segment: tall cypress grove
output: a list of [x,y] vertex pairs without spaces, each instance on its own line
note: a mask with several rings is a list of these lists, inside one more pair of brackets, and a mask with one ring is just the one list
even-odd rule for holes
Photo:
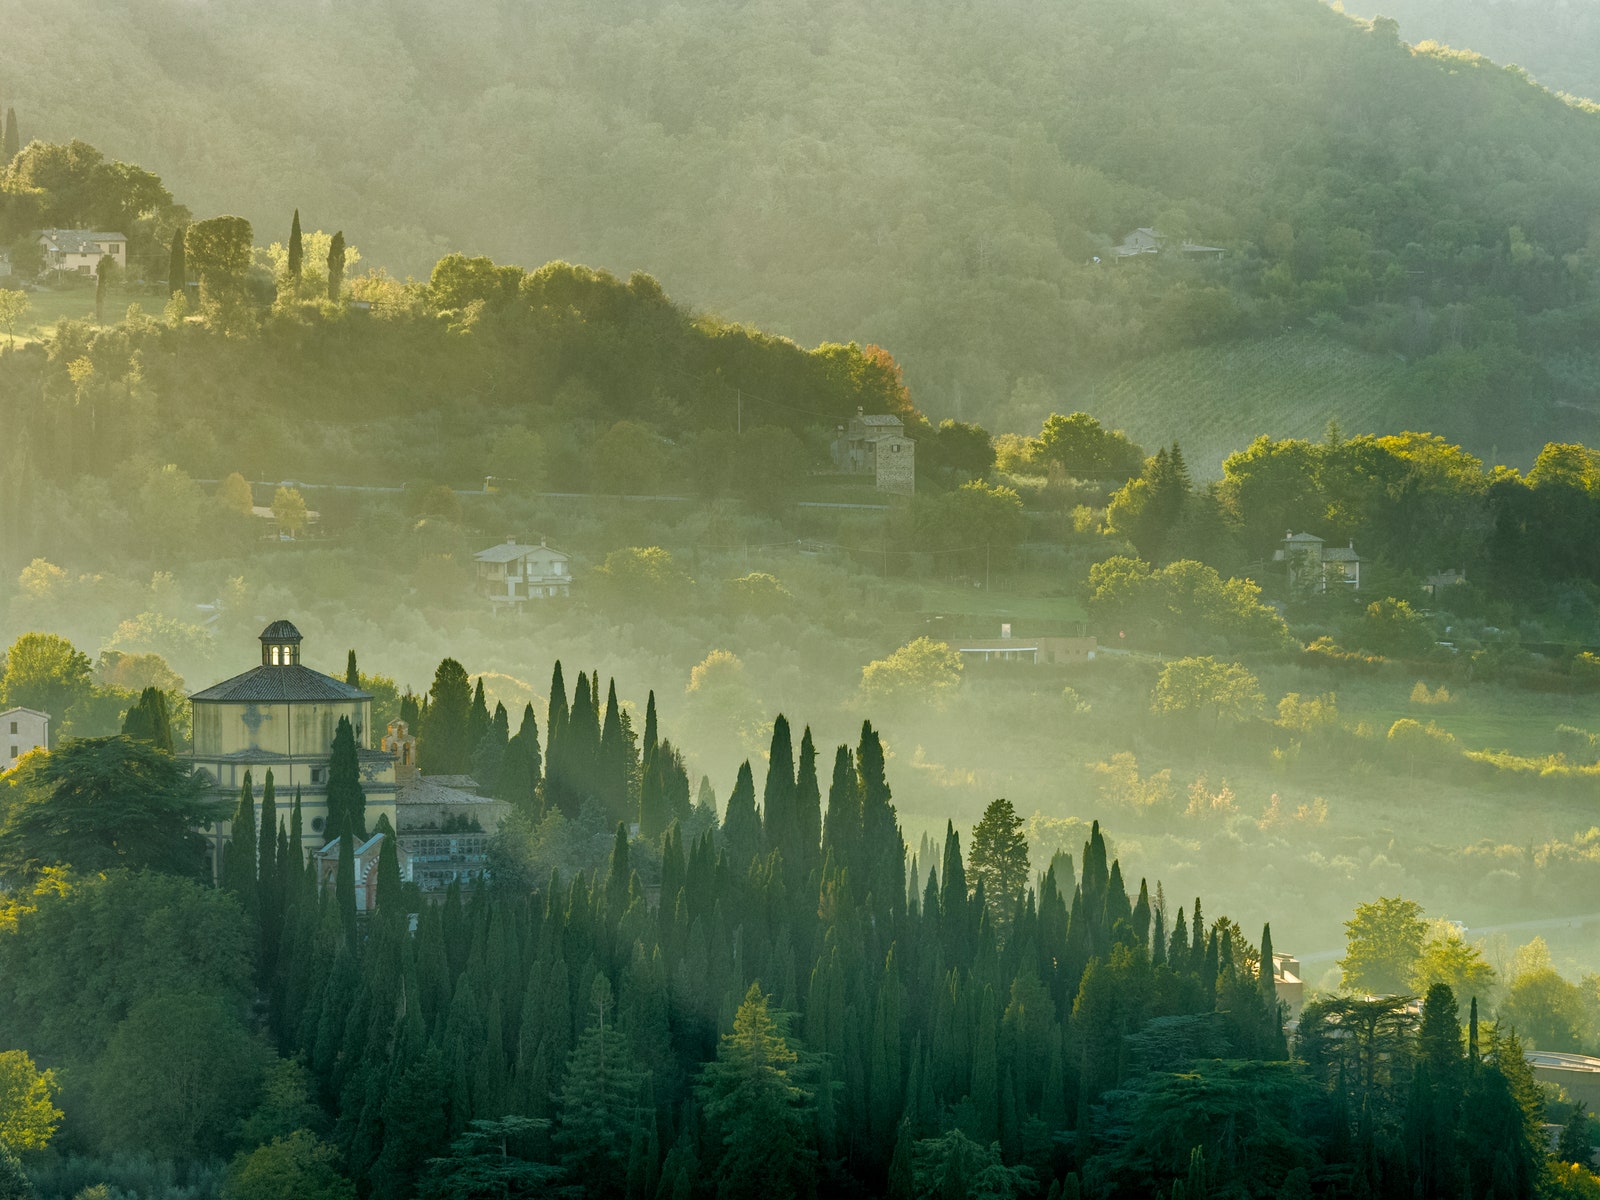
[[[318,899],[313,873],[274,855],[283,910],[271,1021],[285,1052],[303,1054],[337,1110],[333,1138],[379,1200],[410,1200],[427,1162],[473,1121],[517,1114],[554,1121],[550,1136],[516,1147],[566,1170],[565,1183],[610,1178],[622,1194],[708,1190],[753,1159],[725,1109],[710,1110],[712,1063],[735,1053],[735,1016],[767,1004],[795,1015],[762,1035],[773,1054],[793,1054],[797,1150],[804,1185],[897,1195],[958,1126],[1006,1166],[1030,1169],[1044,1194],[1071,1194],[1096,1141],[1095,1106],[1127,1106],[1157,1079],[1146,1060],[1199,1036],[1208,1056],[1282,1056],[1277,1005],[1265,1003],[1265,971],[1243,965],[1270,960],[1270,929],[1257,953],[1229,922],[1174,921],[1167,964],[1156,962],[1149,939],[1168,935],[1162,892],[1142,883],[1135,903],[1097,825],[1081,849],[1082,881],[1062,856],[1018,900],[1004,937],[991,926],[952,823],[935,862],[907,880],[906,853],[878,735],[865,724],[857,748],[837,747],[826,816],[809,817],[803,797],[816,787],[816,748],[807,734],[791,776],[780,748],[764,794],[765,838],[749,763],[732,784],[726,823],[690,836],[679,812],[639,840],[613,826],[607,863],[596,872],[556,873],[532,890],[451,888],[440,904],[422,906],[412,934],[397,865],[380,854],[376,914],[355,921],[353,839],[343,842],[331,895]],[[565,694],[554,675],[547,763],[564,756]],[[1155,1180],[1164,1194],[1190,1174],[1188,1146]],[[1262,1075],[1230,1077],[1229,1088],[1288,1086],[1267,1064]],[[584,677],[579,688],[597,751],[596,680]],[[1277,1190],[1289,1163],[1271,1162],[1251,1185]],[[1204,1159],[1212,1186],[1230,1168],[1220,1148]],[[659,858],[659,888],[646,888],[638,866]],[[658,740],[647,779],[676,753]],[[1153,1018],[1168,1018],[1159,1037],[1139,1039]],[[794,824],[782,814],[789,786]]]

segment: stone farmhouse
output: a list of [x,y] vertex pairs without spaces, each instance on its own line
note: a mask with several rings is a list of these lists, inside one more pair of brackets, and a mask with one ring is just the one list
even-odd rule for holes
[[903,418],[890,414],[866,414],[860,408],[847,425],[837,426],[831,454],[835,468],[844,474],[871,475],[878,490],[900,495],[913,495],[915,490],[915,441],[905,435]]
[[1366,561],[1354,550],[1353,541],[1346,547],[1328,547],[1322,538],[1312,534],[1289,531],[1283,540],[1282,547],[1274,553],[1274,561],[1284,565],[1290,595],[1323,595],[1331,589],[1347,588],[1352,592],[1360,590],[1362,564]]

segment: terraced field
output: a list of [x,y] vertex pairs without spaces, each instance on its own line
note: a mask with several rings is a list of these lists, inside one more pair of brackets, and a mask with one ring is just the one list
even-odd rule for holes
[[1082,406],[1108,424],[1123,429],[1148,448],[1178,440],[1197,479],[1219,476],[1222,459],[1260,435],[1318,437],[1335,417],[1345,433],[1394,432],[1406,426],[1397,387],[1404,367],[1398,359],[1367,353],[1317,333],[1288,333],[1270,339],[1169,352],[1117,369],[1090,383]]

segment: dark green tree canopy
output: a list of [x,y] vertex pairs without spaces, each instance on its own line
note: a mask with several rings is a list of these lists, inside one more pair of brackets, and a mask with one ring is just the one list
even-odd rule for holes
[[196,878],[209,875],[206,839],[197,831],[226,815],[229,804],[212,796],[207,782],[179,760],[149,742],[118,736],[69,740],[48,755],[25,764],[14,784],[14,801],[0,828],[0,862],[7,871],[26,876],[48,866],[69,866],[80,871],[148,868]]

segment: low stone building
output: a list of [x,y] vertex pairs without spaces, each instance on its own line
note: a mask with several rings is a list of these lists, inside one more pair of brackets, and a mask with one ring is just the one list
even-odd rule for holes
[[844,474],[872,475],[876,488],[893,494],[910,495],[915,491],[915,441],[905,435],[903,418],[890,414],[866,414],[860,408],[847,425],[837,427],[830,453],[835,467]]
[[1010,623],[1003,623],[998,638],[969,638],[953,639],[951,643],[967,665],[985,665],[999,663],[1024,663],[1030,665],[1069,665],[1093,661],[1098,650],[1095,636],[1061,636],[1015,637]]

